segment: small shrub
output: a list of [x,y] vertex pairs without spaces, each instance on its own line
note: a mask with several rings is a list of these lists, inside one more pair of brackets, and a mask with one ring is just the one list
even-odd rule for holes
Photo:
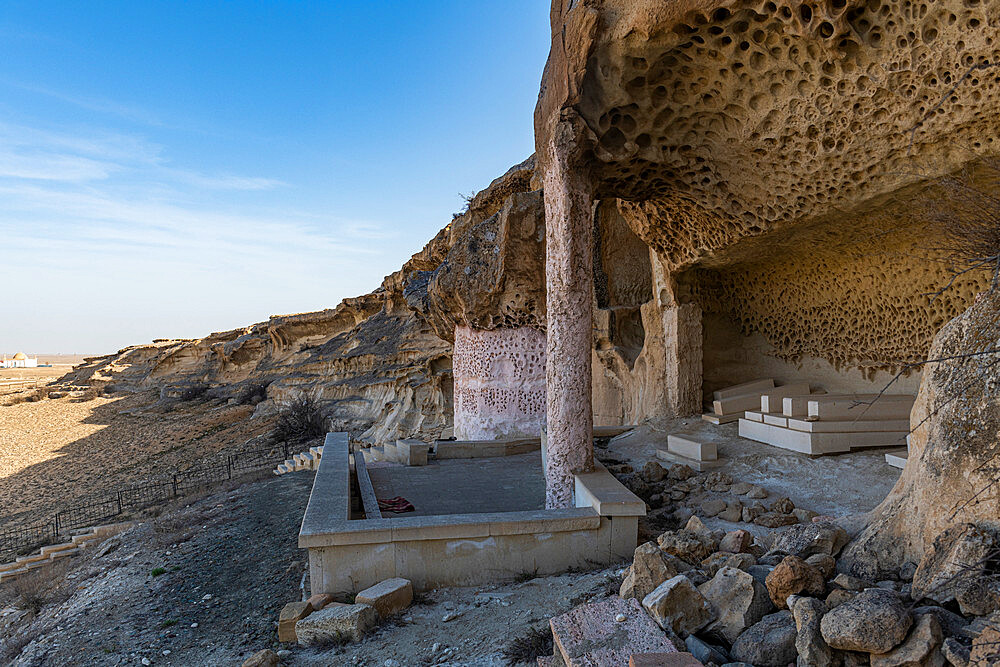
[[306,397],[294,402],[279,415],[272,435],[273,441],[282,442],[297,443],[321,437],[327,433],[326,420],[318,405],[310,398]]
[[160,623],[159,628],[164,629],[177,625],[179,621],[175,619],[168,619]]
[[180,400],[185,401],[193,401],[203,398],[209,390],[208,385],[202,384],[195,384],[190,386],[189,386],[182,390],[179,395]]
[[241,405],[255,405],[267,399],[267,393],[268,383],[256,382],[252,382],[242,386],[235,397],[237,403]]
[[19,609],[27,611],[36,616],[48,601],[46,593],[46,580],[37,573],[16,578],[13,584],[13,589],[15,597],[14,604]]
[[502,654],[508,665],[517,665],[523,663],[536,663],[538,657],[552,656],[554,647],[551,629],[547,627],[532,628],[525,634],[512,640],[504,649]]
[[166,569],[162,567],[159,567],[152,569],[150,573],[153,578],[157,577],[167,573]]

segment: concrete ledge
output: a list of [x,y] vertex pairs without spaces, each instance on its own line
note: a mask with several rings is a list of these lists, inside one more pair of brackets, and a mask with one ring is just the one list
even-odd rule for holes
[[[577,477],[578,506],[566,509],[400,517],[357,520],[348,519],[351,500],[347,434],[331,434],[327,439],[299,536],[299,546],[309,550],[312,594],[354,592],[385,579],[398,576],[410,579],[418,590],[445,585],[476,585],[527,572],[554,573],[573,567],[609,563],[631,555],[636,545],[638,517],[645,514],[645,505],[599,464],[595,472]],[[368,470],[363,462],[355,467],[359,476],[359,489],[363,489]]]
[[435,442],[434,457],[440,459],[489,458],[507,456],[531,452],[540,448],[541,444],[540,438],[520,438],[506,440],[484,441],[449,441],[439,440]]
[[600,516],[646,516],[645,503],[623,485],[596,460],[594,472],[575,476],[575,495],[577,507],[592,507]]

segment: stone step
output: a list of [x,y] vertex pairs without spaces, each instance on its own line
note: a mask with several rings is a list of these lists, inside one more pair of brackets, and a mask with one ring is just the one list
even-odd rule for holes
[[742,418],[742,413],[737,413],[729,415],[718,415],[710,413],[702,414],[702,419],[707,422],[717,425],[734,422]]
[[906,432],[887,431],[883,432],[859,432],[853,433],[805,432],[752,421],[745,419],[739,419],[739,436],[749,439],[813,456],[827,454],[848,452],[854,449],[877,447],[898,447],[905,440]]
[[891,396],[885,395],[876,399],[870,404],[859,404],[856,400],[846,399],[828,401],[818,400],[811,400],[808,404],[808,419],[825,421],[850,419],[865,420],[892,419],[897,420],[909,418],[911,409],[915,400],[914,396],[904,395]]
[[81,550],[79,547],[63,550],[53,552],[49,554],[49,560],[53,561],[68,557],[74,556],[79,554]]
[[40,555],[46,557],[50,556],[53,553],[77,548],[76,543],[70,542],[61,544],[44,546],[40,550]]
[[908,458],[908,452],[907,448],[899,448],[885,453],[885,460],[890,466],[901,469],[905,468]]
[[717,446],[715,442],[694,434],[670,434],[667,439],[667,451],[688,458],[700,461],[713,461],[718,459]]
[[713,392],[713,401],[717,401],[737,396],[744,395],[756,392],[761,393],[765,392],[774,388],[774,380],[769,378],[752,381],[724,388]]

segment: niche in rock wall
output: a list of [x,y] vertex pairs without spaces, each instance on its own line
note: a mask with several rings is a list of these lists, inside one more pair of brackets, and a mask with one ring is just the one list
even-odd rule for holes
[[633,232],[619,212],[616,200],[604,200],[598,205],[594,221],[594,275],[596,307],[608,312],[608,340],[603,346],[612,347],[624,360],[632,369],[645,344],[645,332],[639,307],[653,298],[652,271],[648,246]]
[[[692,269],[677,277],[703,309],[704,392],[760,377],[809,382],[832,392],[878,392],[907,364],[924,360],[933,336],[948,321],[965,310],[988,283],[988,275],[969,274],[958,278],[946,292],[934,295],[953,278],[947,264],[927,253],[937,243],[919,226],[856,226],[842,221],[763,242],[756,248],[746,247],[731,264],[716,256],[713,266]],[[920,381],[917,369],[892,384],[893,392],[915,392]],[[862,222],[878,222],[878,218],[857,218]]]

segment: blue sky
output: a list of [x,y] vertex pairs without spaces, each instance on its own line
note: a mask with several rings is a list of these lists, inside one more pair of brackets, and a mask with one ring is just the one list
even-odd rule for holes
[[269,315],[322,309],[371,290],[436,233],[463,204],[459,194],[478,190],[533,151],[532,113],[548,47],[548,3],[540,0],[395,2],[53,2],[0,0],[0,290],[0,351],[99,353],[161,337],[196,337],[265,320]]

